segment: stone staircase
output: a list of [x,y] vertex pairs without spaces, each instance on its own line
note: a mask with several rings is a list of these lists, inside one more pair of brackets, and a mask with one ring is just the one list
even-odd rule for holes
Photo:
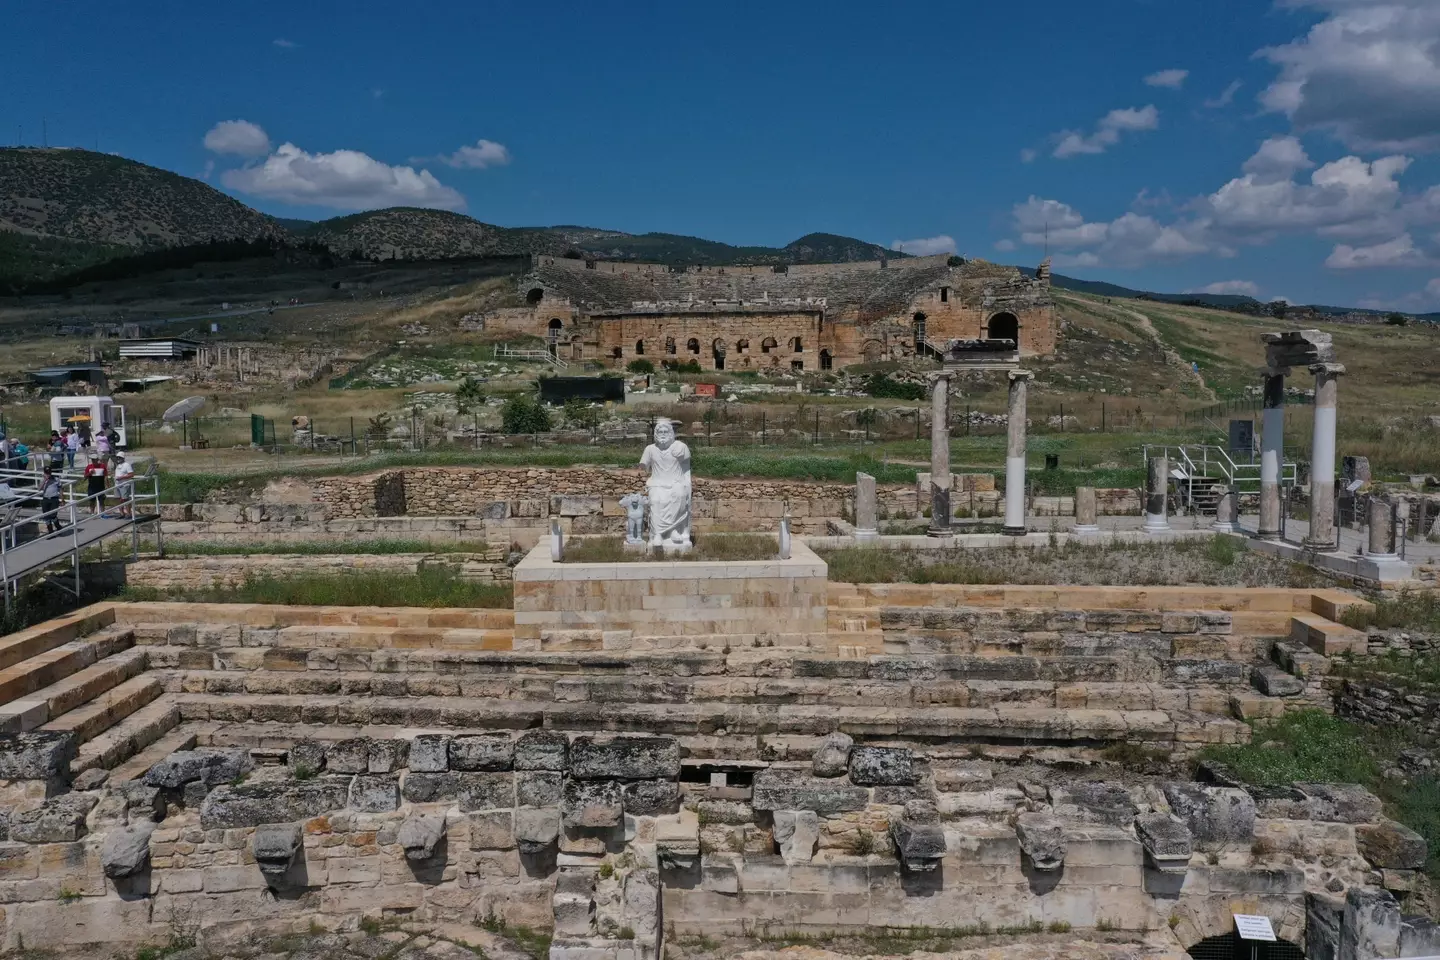
[[[281,750],[298,740],[403,736],[434,729],[474,732],[538,729],[666,734],[681,740],[688,763],[746,764],[807,755],[824,736],[841,732],[866,742],[1022,758],[1040,754],[1090,760],[1121,743],[1179,754],[1248,737],[1243,720],[1278,715],[1291,706],[1326,703],[1322,680],[1332,654],[1363,647],[1364,635],[1334,621],[1358,600],[1336,591],[1298,591],[1255,601],[1256,609],[1208,610],[1124,608],[1066,609],[1066,588],[954,588],[833,584],[829,592],[826,642],[810,649],[742,645],[724,637],[701,638],[684,650],[615,650],[577,638],[516,650],[511,611],[300,607],[187,604],[101,604],[0,640],[0,733],[67,732],[77,741],[72,774],[96,769],[130,780],[176,750],[209,745]],[[1178,597],[1160,590],[1139,598],[1133,589],[1115,598],[1166,606]],[[1182,599],[1224,601],[1220,596],[1193,592]]]

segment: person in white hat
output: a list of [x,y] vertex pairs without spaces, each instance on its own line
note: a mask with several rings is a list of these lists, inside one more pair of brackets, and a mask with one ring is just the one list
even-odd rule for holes
[[105,461],[96,453],[91,453],[88,464],[83,472],[87,482],[87,498],[92,499],[92,512],[97,515],[103,512],[105,500],[104,493],[107,488],[108,468]]
[[127,461],[123,454],[117,451],[114,455],[115,464],[114,469],[115,484],[120,504],[120,510],[121,516],[128,518],[132,516],[134,466]]

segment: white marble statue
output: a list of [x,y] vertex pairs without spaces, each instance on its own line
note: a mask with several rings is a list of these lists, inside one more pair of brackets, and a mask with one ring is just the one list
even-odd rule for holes
[[666,419],[655,424],[654,443],[647,445],[639,464],[648,470],[647,488],[651,514],[651,545],[677,549],[688,549],[691,545],[691,458],[687,445],[676,439],[673,425]]
[[631,545],[644,544],[644,523],[645,509],[650,501],[644,494],[634,493],[622,497],[619,501],[620,506],[626,510],[626,543]]

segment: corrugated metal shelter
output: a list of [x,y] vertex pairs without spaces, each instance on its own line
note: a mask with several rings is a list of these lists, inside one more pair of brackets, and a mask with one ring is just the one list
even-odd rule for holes
[[74,381],[86,382],[100,389],[107,388],[108,382],[102,363],[88,362],[65,365],[52,366],[26,372],[30,385],[39,388],[62,388]]
[[121,359],[182,359],[195,354],[200,346],[199,342],[182,338],[143,338],[120,340],[119,355]]

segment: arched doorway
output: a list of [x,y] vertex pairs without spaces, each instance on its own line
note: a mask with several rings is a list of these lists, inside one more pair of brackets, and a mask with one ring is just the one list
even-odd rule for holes
[[1014,314],[1007,312],[1002,312],[991,317],[987,326],[987,337],[991,339],[1006,339],[1014,341],[1018,347],[1019,339],[1019,320]]
[[638,356],[643,356],[645,353],[645,347],[643,339],[641,340],[637,340],[634,353]]
[[742,338],[737,341],[736,348],[738,354],[743,355],[748,353],[750,345],[750,342],[748,338]]
[[765,337],[762,341],[761,347],[762,353],[768,354],[773,352],[778,346],[776,339],[772,337]]
[[1252,960],[1305,960],[1305,954],[1300,947],[1288,941],[1280,940],[1273,943],[1243,941],[1233,932],[1209,937],[1189,948],[1188,955],[1196,960]]
[[803,343],[802,338],[797,336],[790,339],[789,344],[792,352],[797,353],[803,352]]
[[558,356],[558,344],[562,334],[563,322],[558,318],[552,318],[548,324],[548,349],[552,356]]
[[820,360],[820,370],[831,370],[833,366],[833,358],[831,352],[827,349],[822,349],[819,356]]
[[915,346],[918,353],[920,346],[927,340],[927,316],[922,312],[917,312],[913,315],[912,322],[912,329],[915,342]]
[[665,351],[667,355],[675,356],[677,352],[675,337],[667,337],[665,341]]
[[687,342],[687,351],[693,355],[698,355],[700,352],[700,345],[697,338],[689,338]]
[[537,305],[543,300],[544,292],[542,288],[537,287],[529,290],[526,295],[526,300],[529,305]]
[[712,354],[715,369],[722,371],[725,369],[726,347],[725,341],[717,337],[712,344]]
[[866,363],[875,363],[880,361],[884,354],[884,345],[878,340],[866,340],[862,346],[862,354]]

